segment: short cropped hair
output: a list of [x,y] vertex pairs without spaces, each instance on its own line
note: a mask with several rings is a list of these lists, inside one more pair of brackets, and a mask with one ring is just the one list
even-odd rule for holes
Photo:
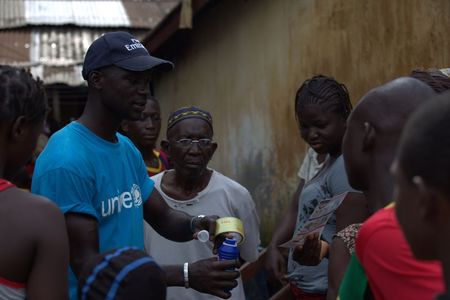
[[93,257],[85,264],[79,277],[78,288],[78,299],[85,300],[102,300],[106,299],[115,300],[144,300],[149,299],[160,300],[165,299],[166,291],[166,277],[164,272],[152,258],[136,248],[126,247],[125,248],[115,249]]

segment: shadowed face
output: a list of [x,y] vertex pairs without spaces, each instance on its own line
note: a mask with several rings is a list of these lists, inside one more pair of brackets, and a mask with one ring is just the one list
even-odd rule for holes
[[417,185],[407,178],[398,162],[396,160],[392,166],[391,171],[395,178],[395,184],[394,197],[396,204],[396,214],[400,225],[407,241],[410,246],[412,251],[417,258],[422,259],[436,259],[435,249],[436,250],[434,231],[425,220],[426,220],[425,214],[422,203],[424,199],[422,199],[423,195],[420,191]]
[[299,125],[301,136],[310,147],[316,152],[320,154],[331,154],[340,153],[341,149],[342,139],[345,132],[346,126],[344,118],[337,113],[323,110],[319,105],[311,104],[302,108],[298,115]]
[[364,190],[367,188],[364,183],[367,175],[366,161],[364,160],[364,156],[362,144],[363,136],[363,124],[355,117],[356,109],[349,117],[347,121],[347,128],[343,139],[343,143],[342,147],[346,171],[350,185],[355,189]]
[[206,169],[208,164],[212,157],[217,147],[216,143],[212,142],[213,132],[211,128],[207,122],[201,119],[195,118],[188,118],[180,121],[171,128],[168,132],[168,151],[175,170],[190,177],[200,176]]
[[96,71],[101,73],[98,87],[101,91],[102,95],[102,101],[104,105],[108,110],[113,112],[117,117],[121,119],[138,120],[141,116],[146,104],[149,95],[150,71],[138,72],[129,71],[113,66],[112,66]]
[[161,127],[161,123],[160,108],[158,102],[152,99],[148,99],[140,118],[135,121],[124,120],[122,128],[130,139],[140,148],[154,149],[157,140],[160,132]]
[[4,172],[4,177],[8,179],[12,179],[17,173],[26,163],[30,161],[36,148],[37,143],[39,136],[43,131],[45,117],[38,120],[34,121],[24,121],[20,129],[20,135],[15,137],[9,141],[7,147],[10,154],[8,154],[8,159],[6,162]]

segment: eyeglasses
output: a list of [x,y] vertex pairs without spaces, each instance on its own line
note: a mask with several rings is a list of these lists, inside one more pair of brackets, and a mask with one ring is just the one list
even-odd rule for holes
[[195,139],[183,138],[176,141],[176,142],[182,146],[187,147],[191,146],[195,143],[196,143],[201,147],[206,147],[212,144],[212,140],[207,138],[199,139]]

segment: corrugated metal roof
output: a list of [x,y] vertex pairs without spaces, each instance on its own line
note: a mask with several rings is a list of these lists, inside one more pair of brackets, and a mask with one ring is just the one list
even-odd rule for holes
[[155,0],[125,1],[121,0],[127,12],[128,17],[130,21],[131,27],[136,28],[148,28],[152,29],[156,27],[163,19],[167,15],[181,2],[178,0],[167,0],[161,1]]
[[21,0],[14,1],[8,0],[0,0],[0,28],[12,28],[26,25],[25,16],[25,3]]
[[152,29],[169,13],[180,3],[180,0],[67,0],[0,0],[0,28],[16,28],[21,26],[34,25],[72,25],[90,27],[108,27],[143,28]]
[[122,3],[120,0],[100,1],[62,1],[42,0],[38,1],[32,0],[25,0],[25,19],[28,25],[57,25],[72,24],[80,26],[109,27],[129,27],[130,23],[128,16]]
[[126,30],[140,38],[157,24],[179,4],[180,0],[0,0],[0,64],[9,64],[19,66],[29,67],[35,75],[41,77],[46,84],[57,83],[66,83],[72,85],[77,85],[85,83],[80,74],[85,53],[92,42],[104,32],[114,30]]
[[[50,27],[48,28],[22,29],[16,30],[0,31],[0,64],[7,64],[31,68],[33,74],[43,79],[46,84],[57,83],[65,83],[71,85],[85,84],[81,74],[81,69],[85,53],[92,42],[98,37],[106,31],[102,29],[93,30],[74,27],[69,29],[66,27]],[[135,30],[131,32],[138,37],[144,34],[145,30]]]
[[31,30],[31,37],[30,58],[31,62],[49,66],[67,66],[77,64],[81,64],[84,58],[84,55],[91,43],[105,31],[103,30],[98,30],[82,29],[76,28],[69,30],[60,27],[60,28],[51,28],[45,29],[39,28]]

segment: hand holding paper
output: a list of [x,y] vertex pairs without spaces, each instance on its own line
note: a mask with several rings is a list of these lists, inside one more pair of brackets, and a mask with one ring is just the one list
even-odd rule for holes
[[[315,234],[317,234],[319,238],[323,230],[323,229],[332,215],[346,197],[347,193],[343,193],[330,198],[321,200],[316,207],[310,216],[308,220],[293,238],[289,241],[279,246],[281,247],[290,248],[295,248],[299,246],[303,246],[308,236]],[[315,245],[308,245],[308,248]]]
[[321,255],[322,244],[319,238],[319,233],[314,233],[307,235],[303,245],[295,246],[293,253],[293,259],[300,264],[304,265],[313,266],[319,264],[322,258]]

